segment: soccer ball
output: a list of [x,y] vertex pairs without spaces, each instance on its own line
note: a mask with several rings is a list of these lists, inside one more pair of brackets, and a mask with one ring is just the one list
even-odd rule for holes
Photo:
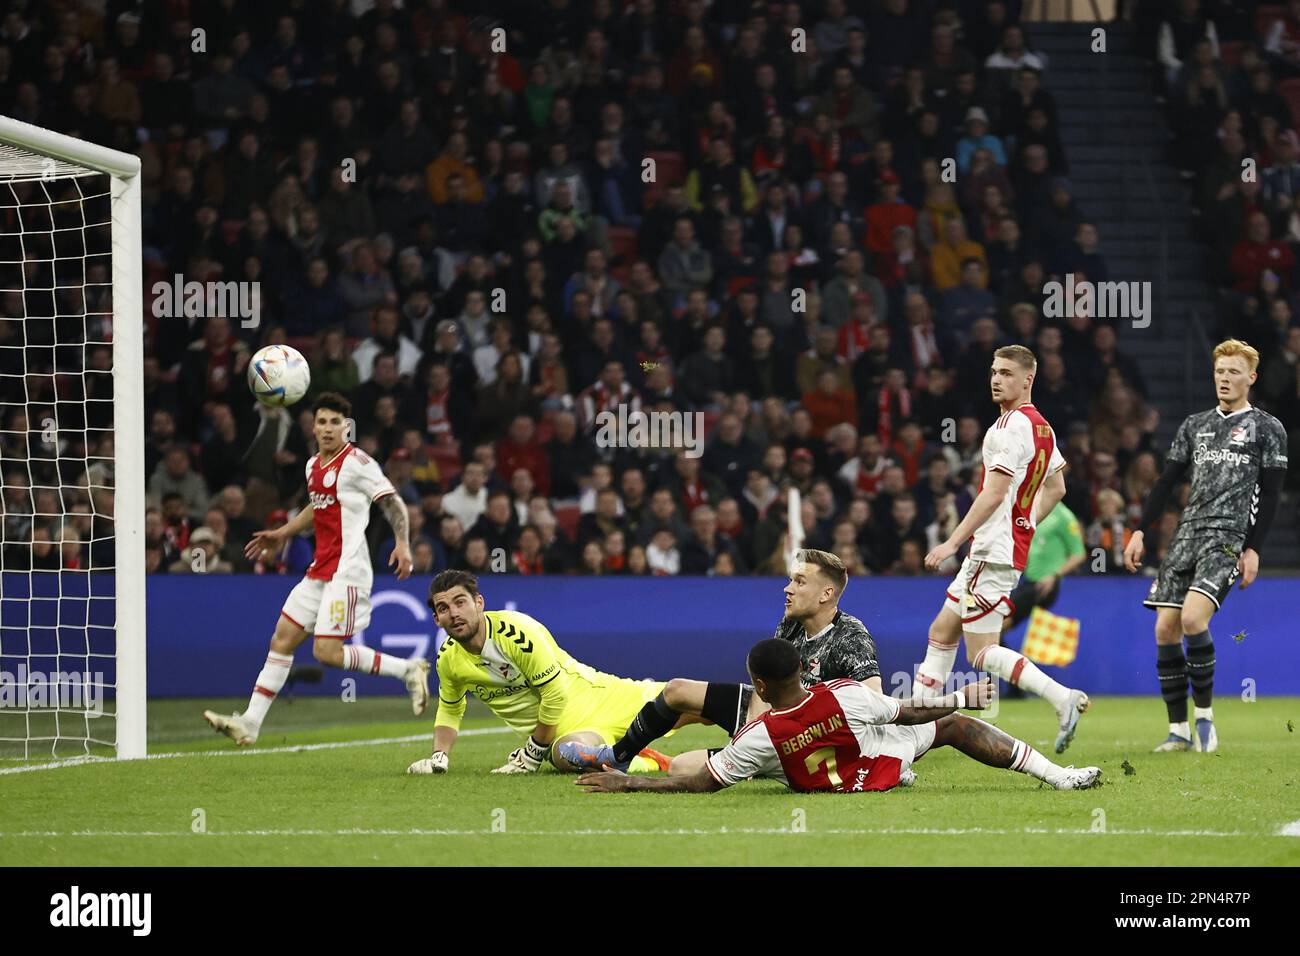
[[300,352],[286,345],[271,345],[261,349],[253,355],[248,366],[248,383],[250,389],[258,401],[268,406],[292,406],[303,398],[310,386],[310,370],[307,362]]

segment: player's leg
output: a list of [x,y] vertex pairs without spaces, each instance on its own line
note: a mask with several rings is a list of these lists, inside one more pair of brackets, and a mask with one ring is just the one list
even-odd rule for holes
[[1169,724],[1169,733],[1165,741],[1156,748],[1155,752],[1187,751],[1191,749],[1191,736],[1188,720],[1188,663],[1183,644],[1182,608],[1178,607],[1157,607],[1155,634],[1157,646],[1157,672],[1162,697],[1166,706]]
[[981,720],[961,714],[951,714],[934,723],[934,747],[950,746],[962,753],[986,765],[1027,774],[1045,782],[1057,789],[1086,789],[1095,785],[1101,773],[1099,768],[1060,767],[1023,741],[1017,739]]
[[[566,759],[565,754],[574,752],[570,748],[578,748],[581,753],[609,751],[610,745],[606,735],[598,730],[570,732],[555,740],[550,752],[552,765],[561,772],[584,772],[593,769],[585,762],[576,763]],[[646,748],[636,754],[623,766],[611,762],[607,765],[632,773],[664,771],[669,769],[670,758],[653,750]]]
[[266,661],[255,682],[248,706],[242,714],[224,715],[209,710],[204,712],[204,718],[215,730],[225,734],[242,747],[255,743],[271,704],[282,688],[290,672],[295,651],[310,634],[298,621],[313,621],[322,591],[321,583],[304,578],[292,590],[282,610],[272,637]]
[[[670,684],[648,680],[615,679],[612,683],[584,688],[574,693],[556,730],[556,738],[551,749],[551,763],[561,771],[589,770],[607,765],[629,772],[650,772],[668,769],[669,758],[645,746],[629,749],[649,734],[655,734],[650,740],[672,733],[678,726],[703,720],[696,714],[678,714],[664,702],[666,697],[685,707],[693,702],[691,682],[683,681],[670,691]],[[645,726],[647,714],[657,721],[649,730]]]
[[1214,726],[1212,706],[1215,663],[1215,649],[1209,629],[1210,621],[1218,606],[1209,596],[1197,590],[1190,590],[1186,595],[1180,617],[1181,629],[1186,638],[1187,669],[1194,704],[1192,746],[1196,752],[1215,752],[1217,748],[1217,733]]
[[[1059,591],[1059,582],[1054,585],[1053,589],[1045,599],[1040,599],[1037,582],[1027,579],[1023,579],[1011,594],[1010,599],[1015,611],[1003,618],[1001,634],[998,644],[1005,647],[1005,634],[1028,618],[1036,606],[1048,606]],[[1015,684],[1007,684],[1002,696],[1007,699],[1018,699],[1025,697],[1025,692]]]
[[941,696],[955,661],[962,635],[960,613],[955,602],[947,600],[930,625],[926,655],[915,671],[912,693],[912,698]]
[[1008,566],[985,565],[970,583],[970,595],[977,609],[962,620],[968,660],[977,671],[986,671],[1013,685],[1047,700],[1057,712],[1059,728],[1055,743],[1056,753],[1062,753],[1067,749],[1075,734],[1080,716],[1089,708],[1090,701],[1084,692],[1066,687],[1050,677],[1020,653],[999,644],[1005,617],[1015,611],[1009,597],[1020,577],[1018,570]]
[[556,745],[552,751],[574,768],[597,769],[607,764],[622,769],[631,766],[635,758],[653,742],[673,730],[690,723],[720,723],[734,731],[741,709],[744,684],[717,684],[680,678],[676,678],[666,683],[654,699],[643,705],[614,744],[591,747],[580,741],[565,741],[563,747]]
[[366,628],[370,618],[369,589],[332,581],[325,585],[321,606],[317,615],[313,646],[314,657],[324,665],[351,671],[403,680],[410,696],[413,712],[418,716],[427,709],[429,698],[428,686],[429,663],[424,657],[410,660],[383,653],[365,646],[345,643],[353,634]]

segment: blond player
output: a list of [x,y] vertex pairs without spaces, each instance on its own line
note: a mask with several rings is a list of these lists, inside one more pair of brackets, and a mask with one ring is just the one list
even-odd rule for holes
[[[1145,553],[1144,530],[1161,519],[1177,485],[1186,478],[1190,484],[1188,497],[1144,604],[1156,611],[1157,673],[1169,720],[1169,734],[1155,752],[1181,751],[1214,752],[1219,748],[1212,708],[1215,654],[1209,623],[1240,578],[1239,588],[1247,588],[1258,574],[1259,554],[1277,512],[1288,465],[1287,430],[1279,420],[1248,403],[1249,390],[1257,378],[1259,352],[1245,342],[1230,339],[1220,343],[1212,354],[1217,406],[1188,416],[1179,427],[1167,456],[1165,469],[1148,496],[1139,525],[1123,552],[1127,570],[1136,572]],[[1194,729],[1188,726],[1188,683],[1194,702]]]
[[1015,612],[1010,597],[1022,574],[1036,526],[1064,496],[1064,459],[1056,445],[1053,429],[1030,401],[1037,363],[1032,351],[1022,346],[1014,345],[996,349],[990,373],[991,395],[1003,412],[983,440],[983,475],[978,496],[951,536],[925,556],[925,566],[933,572],[970,538],[971,549],[946,592],[946,602],[930,626],[928,650],[914,677],[913,697],[942,694],[964,634],[969,663],[1048,700],[1057,711],[1060,729],[1055,742],[1056,753],[1064,753],[1074,736],[1079,717],[1089,707],[1088,695],[1057,683],[1019,653],[998,644],[1004,618]]
[[[553,744],[566,741],[608,745],[622,736],[644,705],[658,696],[666,684],[650,680],[635,681],[605,674],[577,661],[561,649],[545,626],[530,616],[516,611],[487,611],[474,574],[450,569],[437,575],[430,587],[429,605],[447,636],[437,658],[439,704],[436,716],[432,755],[409,765],[409,774],[445,773],[466,707],[466,695],[472,693],[516,732],[528,737],[494,773],[527,773],[537,771],[548,755],[557,770],[577,770],[553,752]],[[633,771],[667,770],[668,758],[645,749],[630,764]]]
[[376,462],[345,439],[352,407],[344,396],[329,391],[317,398],[313,407],[315,437],[319,451],[305,465],[310,504],[282,528],[256,532],[245,553],[252,560],[264,549],[274,549],[313,523],[316,543],[315,558],[284,604],[263,669],[258,676],[246,711],[228,716],[205,710],[204,717],[212,727],[242,746],[254,744],[271,704],[287,679],[295,651],[311,634],[315,659],[328,666],[400,679],[406,684],[416,716],[427,709],[429,661],[422,659],[408,660],[344,642],[368,625],[373,574],[366,538],[371,504],[376,504],[393,529],[396,545],[387,563],[397,565],[397,578],[408,578],[412,565],[408,536],[409,521],[406,507]]

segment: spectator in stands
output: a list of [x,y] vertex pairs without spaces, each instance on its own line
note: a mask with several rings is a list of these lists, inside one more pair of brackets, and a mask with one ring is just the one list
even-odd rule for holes
[[1278,275],[1283,287],[1289,289],[1291,285],[1291,275],[1294,264],[1294,256],[1287,243],[1270,239],[1270,224],[1264,212],[1255,212],[1247,219],[1245,236],[1233,248],[1230,267],[1234,286],[1238,291],[1251,292],[1258,284],[1261,273],[1266,269]]
[[821,293],[823,305],[823,323],[837,329],[848,321],[854,297],[860,293],[867,293],[872,299],[874,316],[880,321],[886,321],[888,316],[888,300],[884,287],[879,280],[865,271],[863,254],[858,249],[850,249],[839,260],[836,266],[836,276],[824,288]]
[[1017,71],[1029,69],[1039,73],[1046,69],[1046,64],[1041,56],[1032,52],[1025,46],[1023,29],[1017,24],[1008,24],[1003,28],[1000,46],[985,59],[985,68],[990,71]]
[[681,374],[684,396],[697,408],[704,409],[721,407],[726,401],[726,394],[734,387],[735,377],[734,362],[725,353],[726,342],[725,331],[721,326],[714,325],[705,333],[701,350],[687,357],[682,365]]
[[865,211],[867,248],[877,256],[888,257],[895,252],[895,232],[898,226],[906,226],[914,231],[917,224],[917,212],[901,197],[901,185],[898,175],[893,170],[887,169],[880,173],[876,181],[878,200]]
[[1286,15],[1273,23],[1265,44],[1265,48],[1276,66],[1283,75],[1290,76],[1300,75],[1300,3],[1290,0],[1287,5]]
[[517,415],[510,424],[508,434],[497,443],[498,474],[503,478],[509,478],[514,475],[517,469],[524,469],[531,477],[537,493],[550,498],[551,487],[551,467],[545,450],[537,440],[535,420],[526,415]]
[[987,276],[985,264],[981,258],[971,256],[961,263],[961,283],[945,292],[940,315],[940,324],[946,333],[964,337],[970,332],[976,322],[983,318],[995,319],[997,311],[997,300],[987,288]]
[[[219,555],[224,544],[210,527],[200,526],[189,536],[189,543],[185,554],[168,568],[169,573],[225,574],[233,573],[234,567]],[[65,556],[64,568],[78,568],[78,563],[70,564]]]
[[[461,482],[450,492],[442,497],[442,511],[457,520],[461,528],[472,528],[486,509],[488,497],[486,485],[486,471],[479,462],[469,462],[465,466],[461,476]],[[459,547],[459,539],[449,541],[445,527],[442,540],[454,548]]]
[[193,516],[201,515],[209,497],[208,486],[202,475],[192,470],[190,454],[186,448],[179,445],[173,445],[166,452],[161,464],[149,479],[147,493],[148,501],[155,506],[161,504],[167,495],[174,493],[180,495],[186,514]]
[[697,507],[691,512],[691,532],[681,547],[680,573],[685,574],[703,575],[709,573],[721,556],[726,555],[737,569],[742,565],[730,539],[718,533],[716,512],[713,507],[705,504]]
[[658,266],[660,279],[665,289],[679,302],[692,290],[707,288],[713,277],[713,265],[709,255],[696,240],[693,221],[683,216],[674,225],[671,242],[659,256]]
[[984,247],[967,236],[965,224],[960,216],[954,216],[944,222],[942,239],[930,248],[931,272],[934,284],[942,293],[961,284],[967,260],[973,258],[987,265]]
[[1007,161],[1001,140],[990,132],[988,113],[983,108],[975,106],[969,109],[965,116],[965,135],[957,142],[956,155],[958,171],[963,174],[971,170],[973,155],[979,150],[987,150],[993,163],[998,166],[1005,166]]

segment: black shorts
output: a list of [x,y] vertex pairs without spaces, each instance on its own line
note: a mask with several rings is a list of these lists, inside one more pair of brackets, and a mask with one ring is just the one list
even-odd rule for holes
[[1029,617],[1034,607],[1049,609],[1056,602],[1060,592],[1060,581],[1058,577],[1047,595],[1040,598],[1038,593],[1037,582],[1024,578],[1012,592],[1009,598],[1015,610],[1008,620],[1008,627],[1015,627]]
[[1238,564],[1243,542],[1239,536],[1208,532],[1186,537],[1176,535],[1168,549],[1144,603],[1149,608],[1171,607],[1181,609],[1188,591],[1203,593],[1219,609],[1239,576]]

